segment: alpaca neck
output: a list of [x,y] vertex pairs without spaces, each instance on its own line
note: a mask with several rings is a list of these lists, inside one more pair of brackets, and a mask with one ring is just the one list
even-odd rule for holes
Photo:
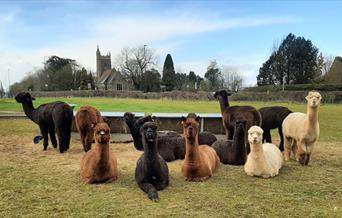
[[186,143],[186,150],[185,159],[186,159],[188,163],[195,163],[199,162],[198,147],[198,136],[194,137],[196,138],[189,138],[185,137]]
[[318,107],[313,108],[313,107],[308,106],[307,109],[307,127],[310,128],[308,129],[315,128],[318,122]]
[[242,153],[246,154],[245,141],[245,139],[244,134],[238,134],[236,130],[235,130],[233,138],[233,147],[236,149],[233,149],[239,152],[237,153]]
[[252,154],[259,159],[264,159],[263,145],[261,143],[259,144],[250,144],[251,151],[251,155]]
[[104,165],[108,163],[109,159],[109,147],[108,143],[97,143],[96,146],[97,152],[99,155],[99,163],[100,165]]
[[158,154],[157,143],[156,145],[157,141],[157,138],[155,141],[151,142],[145,141],[146,145],[145,147],[144,145],[144,156],[151,160],[157,159],[156,158]]
[[228,106],[229,108],[229,103],[227,95],[226,97],[224,97],[220,98],[219,102],[220,104],[221,114],[223,114],[223,113]]
[[33,104],[32,101],[28,103],[24,103],[22,104],[24,112],[28,118],[32,120],[33,122],[37,123],[38,121],[36,111],[34,107],[33,108]]

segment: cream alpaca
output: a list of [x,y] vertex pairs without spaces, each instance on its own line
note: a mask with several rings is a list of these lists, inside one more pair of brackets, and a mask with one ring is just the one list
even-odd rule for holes
[[297,112],[288,115],[284,120],[282,125],[284,138],[284,146],[285,148],[284,153],[285,161],[288,161],[290,159],[291,151],[292,150],[295,156],[296,160],[300,162],[303,165],[308,165],[313,148],[314,145],[318,139],[320,131],[319,127],[318,118],[318,114],[321,97],[320,93],[312,91],[308,93],[308,96],[306,96],[307,104],[307,114]]
[[265,178],[273,177],[279,174],[279,171],[282,166],[283,162],[282,153],[276,145],[270,143],[266,143],[262,144],[262,137],[263,131],[260,127],[256,126],[252,126],[248,131],[248,139],[251,147],[251,151],[247,158],[246,164],[244,165],[244,169],[247,175],[254,176],[259,176]]

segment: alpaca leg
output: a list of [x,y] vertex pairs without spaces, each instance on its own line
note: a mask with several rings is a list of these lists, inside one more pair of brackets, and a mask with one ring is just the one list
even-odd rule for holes
[[153,201],[159,201],[159,198],[158,193],[155,187],[150,183],[140,183],[139,186],[144,192],[148,194],[148,198],[152,200]]
[[234,128],[230,128],[228,131],[228,140],[232,140],[233,138],[234,132]]
[[278,131],[280,139],[279,149],[282,151],[284,151],[284,142],[282,129],[281,125],[278,129]]
[[288,139],[285,135],[284,137],[284,155],[285,161],[289,161],[291,152],[291,147],[293,139],[289,138]]
[[265,141],[269,143],[272,143],[271,134],[270,129],[265,129],[263,135],[263,143]]
[[44,150],[47,150],[48,144],[48,127],[46,126],[42,126],[44,125],[40,126],[41,133],[43,137],[43,144]]
[[64,144],[65,144],[64,142],[64,138],[62,130],[59,128],[57,128],[57,134],[58,138],[59,146],[60,153],[63,153],[65,151]]
[[49,133],[51,142],[54,148],[57,148],[57,142],[55,132],[55,128],[56,127],[53,126],[49,127]]
[[304,165],[308,165],[308,162],[309,164],[311,154],[306,154],[306,159]]
[[161,190],[165,189],[168,185],[166,181],[162,181],[158,183],[155,185],[155,187],[157,190]]
[[248,133],[246,130],[245,134],[244,138],[245,137],[246,154],[248,155],[250,152],[250,145],[248,139]]

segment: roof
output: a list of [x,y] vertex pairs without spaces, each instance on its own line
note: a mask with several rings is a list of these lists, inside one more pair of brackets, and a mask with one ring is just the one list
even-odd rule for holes
[[98,79],[98,83],[102,83],[102,84],[106,83],[110,83],[117,78],[121,76],[122,75],[118,75],[121,73],[117,71],[113,68],[114,69],[108,69],[103,72],[99,80]]

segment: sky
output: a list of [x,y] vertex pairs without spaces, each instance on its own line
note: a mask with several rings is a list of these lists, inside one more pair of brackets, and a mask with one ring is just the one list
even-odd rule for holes
[[171,54],[177,72],[187,73],[191,70],[203,77],[211,60],[216,60],[219,66],[233,69],[242,75],[244,86],[256,85],[256,78],[259,69],[268,58],[273,48],[278,45],[290,33],[310,39],[317,48],[326,56],[342,56],[342,30],[341,26],[342,14],[342,1],[311,1],[307,0],[299,1],[259,1],[255,0],[245,1],[90,1],[31,1],[0,1],[0,80],[5,88],[10,84],[20,81],[28,74],[42,67],[44,61],[50,56],[55,55],[76,60],[79,64],[89,70],[96,71],[95,51],[98,44],[102,53],[112,52],[112,65],[117,67],[117,57],[122,48],[146,45],[153,50],[158,58],[158,68],[161,72],[166,55]]

